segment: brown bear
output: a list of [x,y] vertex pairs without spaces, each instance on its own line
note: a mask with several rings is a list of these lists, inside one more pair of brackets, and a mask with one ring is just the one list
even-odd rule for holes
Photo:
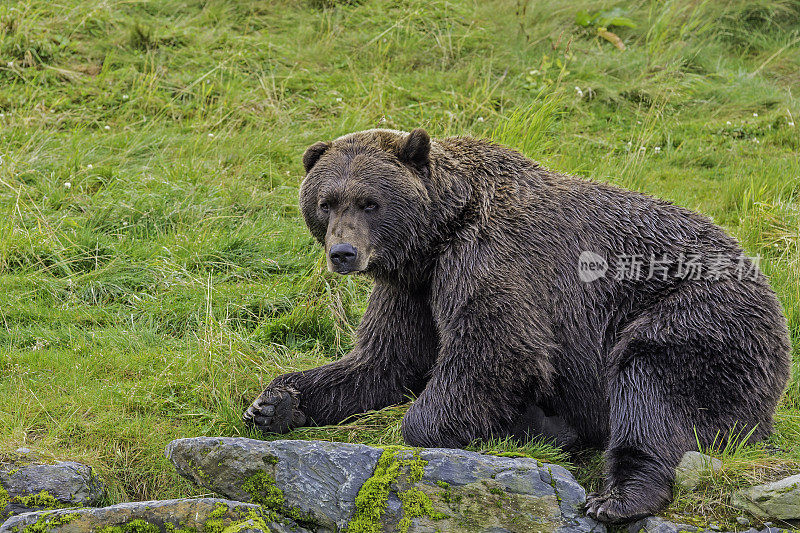
[[431,140],[424,131],[368,130],[310,146],[302,158],[307,174],[300,190],[301,211],[313,236],[324,245],[329,270],[342,274],[361,273],[375,282],[353,351],[333,364],[277,377],[244,413],[245,421],[266,432],[284,432],[300,424],[334,424],[352,415],[396,404],[417,396],[401,423],[404,440],[415,447],[463,447],[478,438],[543,436],[569,447],[605,447],[606,481],[603,490],[588,497],[587,514],[607,522],[622,522],[653,513],[669,503],[675,468],[683,453],[737,432],[761,439],[771,431],[773,411],[788,379],[790,343],[782,309],[767,281],[733,238],[699,214],[646,195],[549,171],[518,153],[487,141],[464,137]]

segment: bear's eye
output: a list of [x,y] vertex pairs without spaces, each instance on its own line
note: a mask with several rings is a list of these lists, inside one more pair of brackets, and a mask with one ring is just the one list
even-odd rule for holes
[[374,202],[368,202],[363,206],[364,211],[370,212],[375,211],[378,207],[378,205]]
[[329,212],[330,207],[328,203],[323,201],[319,204],[319,208],[324,212],[326,213]]

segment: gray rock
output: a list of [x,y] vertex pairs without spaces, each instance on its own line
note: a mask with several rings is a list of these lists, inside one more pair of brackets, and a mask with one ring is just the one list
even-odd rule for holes
[[[436,518],[425,516],[412,518],[408,532],[439,531],[470,532],[553,531],[562,533],[575,532],[605,532],[605,526],[582,515],[587,493],[566,469],[558,465],[542,464],[531,458],[501,457],[453,449],[422,449],[418,453],[407,449],[397,454],[402,475],[391,487],[393,494],[401,495],[410,489],[421,491],[430,501],[434,510],[444,516]],[[404,512],[390,506],[383,517],[383,526],[389,529],[404,519]],[[402,463],[406,462],[419,462],[423,469],[422,479],[409,484],[410,468]]]
[[295,519],[298,523],[322,530],[344,529],[355,511],[355,498],[364,482],[371,477],[382,451],[363,445],[317,441],[263,441],[239,438],[195,438],[172,441],[167,448],[167,455],[181,475],[226,497],[241,501],[257,501],[272,510]]
[[0,484],[8,494],[8,500],[4,502],[0,514],[0,518],[29,511],[62,507],[89,506],[98,504],[105,494],[104,487],[91,467],[75,462],[58,462],[54,464],[29,464],[25,461],[25,456],[0,465]]
[[743,516],[738,516],[737,518],[736,516],[736,521],[739,525],[746,526],[750,526],[751,524],[750,520],[747,518]]
[[676,469],[676,474],[675,483],[680,486],[688,490],[693,490],[698,484],[703,474],[711,471],[715,472],[720,470],[722,466],[722,462],[718,459],[709,456],[696,451],[690,451],[685,453]]
[[[228,438],[198,438],[173,441],[167,448],[167,454],[182,475],[203,486],[237,500],[258,502],[314,531],[344,531],[352,520],[386,531],[404,530],[413,533],[441,531],[474,532],[557,531],[561,533],[605,532],[604,526],[582,515],[586,493],[565,468],[554,465],[543,465],[532,459],[490,456],[461,450],[441,449],[380,449],[359,445],[313,441],[262,441]],[[358,509],[354,502],[359,495]]]
[[309,533],[293,524],[275,524],[260,506],[220,499],[204,498],[127,503],[101,508],[66,509],[28,513],[13,517],[0,526],[0,533],[12,533],[35,525],[37,529],[55,533],[76,533],[101,530],[106,527],[133,525],[136,531],[149,531],[153,526],[162,532],[177,529],[194,529],[198,531],[221,531],[225,527],[240,533],[284,533],[290,531],[297,533]]
[[731,498],[731,504],[735,507],[742,509],[761,519],[768,518],[786,520],[800,520],[800,473],[793,476],[774,482],[741,489],[734,492]]
[[690,525],[674,523],[662,518],[651,516],[635,522],[631,524],[627,527],[629,533],[676,533],[687,532],[691,533],[696,532],[698,528]]
[[[663,518],[651,516],[635,522],[628,525],[627,529],[629,533],[691,533],[700,532],[707,528],[700,528],[690,525],[671,522]],[[752,528],[740,533],[790,533],[790,530],[767,527],[760,531]],[[749,525],[749,521],[745,520],[748,524],[744,524],[738,519],[744,517],[738,517],[737,522],[743,525]],[[718,525],[716,530],[711,526],[711,530],[718,531],[720,529]]]

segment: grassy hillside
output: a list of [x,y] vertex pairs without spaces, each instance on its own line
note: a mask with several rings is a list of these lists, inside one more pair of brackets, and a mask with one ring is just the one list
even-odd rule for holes
[[[551,168],[648,192],[710,215],[756,255],[782,301],[794,337],[796,372],[778,411],[775,437],[760,446],[713,451],[725,457],[725,470],[696,493],[680,495],[669,513],[696,513],[716,521],[731,517],[724,498],[728,488],[800,468],[800,126],[800,0],[741,0],[602,2],[547,0],[541,2],[437,0],[339,2],[319,0],[142,0],[25,0],[0,4],[0,453],[25,445],[47,456],[83,460],[104,472],[114,501],[194,495],[197,489],[180,480],[163,457],[163,446],[173,438],[200,435],[249,435],[238,419],[246,402],[277,374],[322,364],[346,353],[370,288],[368,281],[325,273],[321,251],[305,230],[296,205],[303,149],[314,142],[368,127],[426,128],[435,136],[462,134],[489,136],[517,148]],[[396,443],[401,406],[338,427],[297,431],[291,436]],[[600,35],[591,15],[618,6],[627,19],[610,28],[626,46],[624,52]],[[589,484],[597,480],[598,457],[571,458]],[[529,445],[524,450],[549,459],[565,459],[547,446]]]

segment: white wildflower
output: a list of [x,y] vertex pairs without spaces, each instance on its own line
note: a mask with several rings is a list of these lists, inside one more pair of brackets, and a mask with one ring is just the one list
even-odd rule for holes
[[209,138],[213,138],[214,136],[214,134],[213,133],[209,133],[208,136]]
[[659,153],[661,152],[661,148],[660,146],[656,146],[655,148],[654,146],[654,151],[655,153]]
[[123,100],[127,100],[129,99],[129,95],[125,94],[121,96]]
[[578,98],[583,98],[584,94],[580,87],[576,86],[575,85],[575,90],[577,94]]
[[754,112],[753,115],[753,117],[758,117],[758,113]]
[[730,126],[731,125],[732,125],[731,121],[726,121],[726,125]]
[[87,167],[87,169],[91,170],[92,168],[93,170],[93,166],[92,164],[88,164]]
[[111,129],[109,125],[107,125],[103,128],[108,131],[109,130]]
[[65,182],[63,185],[65,189],[70,189],[72,185],[71,182]]
[[477,120],[477,122],[481,123],[484,122],[484,117],[478,117]]

